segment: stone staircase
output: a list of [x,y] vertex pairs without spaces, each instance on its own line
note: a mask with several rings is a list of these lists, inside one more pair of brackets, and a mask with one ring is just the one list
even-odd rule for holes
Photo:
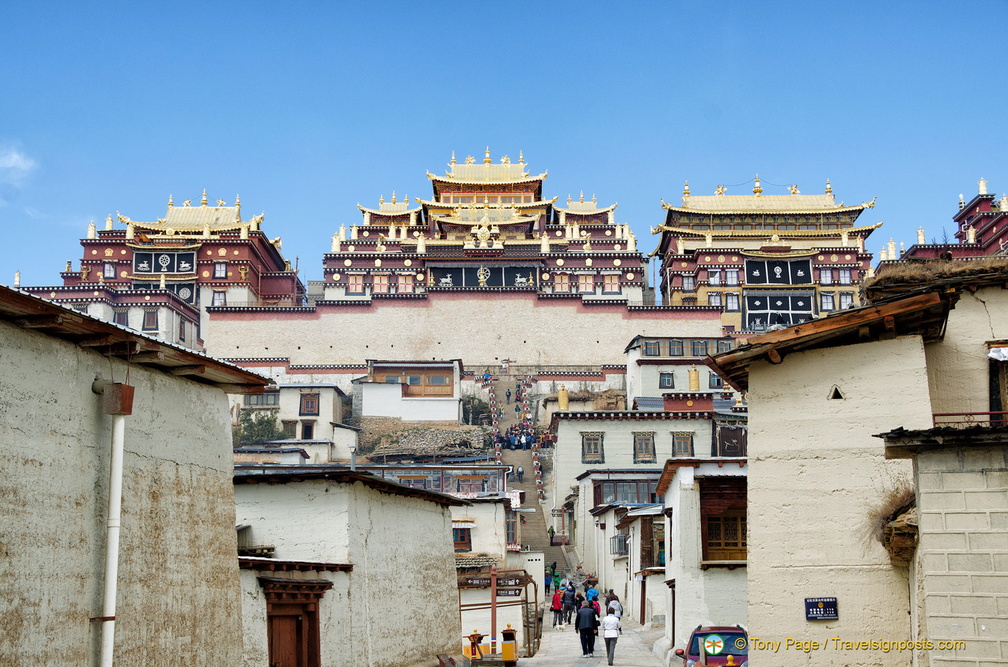
[[[509,488],[523,491],[525,496],[524,508],[533,509],[535,513],[520,513],[524,520],[520,530],[522,546],[534,551],[543,551],[546,567],[556,561],[558,571],[563,572],[569,570],[563,548],[559,546],[551,546],[544,509],[540,502],[541,476],[536,474],[538,466],[534,462],[538,454],[538,449],[514,450],[504,447],[500,453],[500,461],[506,465],[512,466],[515,472],[520,465],[524,471],[524,479],[519,483],[516,472],[513,481],[509,481]],[[518,422],[514,408],[515,385],[517,378],[510,376],[503,376],[493,381],[492,390],[505,414],[498,424],[499,431],[503,433]],[[505,393],[509,388],[513,394],[511,404],[506,403]],[[527,408],[527,403],[521,407]]]

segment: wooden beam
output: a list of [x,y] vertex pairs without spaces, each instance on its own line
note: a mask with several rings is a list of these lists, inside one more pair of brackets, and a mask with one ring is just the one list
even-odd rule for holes
[[142,364],[163,362],[165,357],[164,351],[145,351],[144,352],[140,352],[133,356],[131,360],[133,362]]
[[214,385],[218,388],[229,394],[254,395],[260,395],[264,393],[264,387],[260,385],[246,385],[219,383]]
[[88,335],[76,340],[76,345],[83,347],[98,347],[111,346],[117,342],[118,338],[114,336],[105,334],[97,334],[95,335]]
[[770,362],[774,364],[778,364],[782,363],[783,358],[779,351],[771,347],[766,354]]
[[113,356],[130,357],[140,351],[140,345],[138,342],[130,341],[119,341],[110,345],[108,354]]
[[62,325],[67,321],[63,314],[41,314],[37,315],[29,315],[12,318],[15,323],[24,328],[36,328],[57,327]]
[[207,368],[203,365],[186,365],[172,368],[167,371],[174,376],[199,375],[203,375]]

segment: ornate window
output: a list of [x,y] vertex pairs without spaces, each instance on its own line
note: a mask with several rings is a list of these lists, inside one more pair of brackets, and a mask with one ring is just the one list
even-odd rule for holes
[[645,340],[643,344],[642,354],[645,356],[659,356],[661,353],[661,346],[659,340]]
[[683,356],[683,341],[678,339],[670,339],[668,342],[668,356]]
[[409,274],[400,274],[398,277],[397,291],[400,293],[414,293],[414,276]]
[[361,274],[352,274],[347,276],[347,281],[346,294],[364,294],[364,276]]
[[740,306],[739,295],[736,293],[726,293],[726,311],[740,311]]
[[852,277],[850,269],[839,269],[839,284],[844,285],[848,285],[852,284]]
[[554,274],[554,293],[566,293],[570,291],[570,278],[569,274]]
[[212,306],[226,306],[226,291],[214,291],[212,297]]
[[579,293],[586,294],[595,293],[594,275],[590,274],[580,274],[578,277],[578,287]]
[[372,276],[372,293],[378,294],[379,293],[389,293],[389,277],[386,273]]
[[821,269],[819,274],[820,276],[820,285],[833,285],[833,275],[832,270],[828,269]]
[[654,438],[654,432],[633,433],[634,443],[634,463],[656,463],[656,456]]
[[659,374],[659,388],[674,388],[674,374],[671,372],[663,372]]
[[834,302],[834,295],[831,293],[820,293],[820,311],[831,311],[835,309]]
[[708,277],[708,284],[712,286],[719,286],[722,284],[721,275],[721,271],[713,269],[708,269],[707,273]]
[[145,309],[143,317],[142,329],[146,331],[157,330],[158,328],[158,311],[155,309]]
[[721,514],[707,516],[706,523],[707,538],[704,547],[704,560],[746,560],[747,553],[746,520],[745,509],[730,509]]
[[693,356],[702,357],[708,354],[708,340],[691,340],[691,355]]
[[300,395],[300,409],[299,414],[309,416],[319,416],[319,403],[320,393],[304,393]]
[[728,269],[725,273],[725,284],[729,286],[738,286],[738,273],[739,273],[737,269]]
[[214,264],[214,268],[213,277],[216,279],[225,279],[227,276],[227,263],[223,262],[218,262]]
[[682,279],[682,288],[684,292],[691,292],[695,291],[695,276],[689,275],[684,275]]
[[693,457],[693,432],[673,432],[673,456],[682,457]]
[[839,295],[839,309],[845,309],[853,307],[853,294],[848,292],[840,292]]
[[708,295],[708,305],[718,307],[722,306],[722,294],[719,292],[709,292]]
[[103,269],[103,279],[116,279],[116,268],[115,264],[110,262],[105,262]]
[[286,437],[293,439],[297,437],[297,422],[292,420],[282,420],[282,428]]
[[606,294],[617,294],[621,293],[620,280],[620,276],[617,274],[604,274],[603,293]]
[[603,433],[599,432],[582,432],[582,463],[604,463]]

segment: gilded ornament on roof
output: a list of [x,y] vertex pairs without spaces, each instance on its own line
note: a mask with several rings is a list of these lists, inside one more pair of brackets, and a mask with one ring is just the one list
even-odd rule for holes
[[719,184],[716,188],[715,191],[715,195],[722,196],[725,194],[726,190],[725,186]]
[[185,207],[187,207],[191,206],[191,200],[189,199],[185,199],[183,203],[184,208]]
[[792,195],[796,195],[800,194],[798,187],[796,184],[788,186],[789,191]]
[[465,162],[467,164],[475,164],[475,158],[470,155],[466,157]]

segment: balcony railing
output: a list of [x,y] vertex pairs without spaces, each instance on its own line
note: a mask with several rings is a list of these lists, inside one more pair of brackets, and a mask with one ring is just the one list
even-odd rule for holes
[[962,428],[1008,426],[1008,411],[998,411],[994,412],[971,412],[949,413],[933,413],[933,427],[938,428]]

